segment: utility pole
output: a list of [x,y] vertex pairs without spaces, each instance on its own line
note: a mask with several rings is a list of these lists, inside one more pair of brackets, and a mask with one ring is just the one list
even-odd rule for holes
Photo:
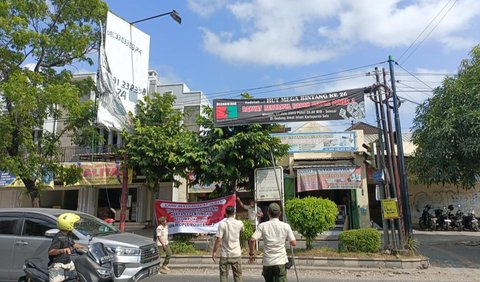
[[393,62],[394,63],[392,56],[389,56],[388,60],[390,73],[391,84],[393,103],[393,107],[395,124],[396,132],[395,136],[397,141],[398,159],[400,176],[400,180],[402,196],[402,200],[404,215],[404,220],[405,228],[407,236],[411,236],[413,234],[412,229],[411,216],[409,202],[408,183],[407,179],[407,175],[405,167],[404,156],[403,144],[400,121],[398,109],[399,105],[396,87]]

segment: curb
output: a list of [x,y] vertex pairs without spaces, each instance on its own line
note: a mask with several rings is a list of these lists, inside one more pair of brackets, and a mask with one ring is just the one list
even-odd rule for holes
[[[425,269],[429,267],[429,258],[399,259],[364,258],[332,257],[295,257],[295,262],[297,267],[318,269],[323,268],[339,267],[344,268],[376,268],[405,269]],[[213,262],[211,256],[172,256],[170,260],[170,265],[175,268],[218,268],[218,264]],[[261,268],[261,258],[258,258],[256,262],[252,264],[248,264],[248,257],[242,257],[242,267],[249,268]]]

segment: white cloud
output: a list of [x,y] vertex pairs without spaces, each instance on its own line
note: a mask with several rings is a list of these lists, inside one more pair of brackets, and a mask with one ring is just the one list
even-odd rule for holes
[[193,11],[203,17],[207,17],[214,13],[217,10],[223,7],[227,2],[227,0],[188,0],[188,7]]
[[[447,6],[425,32],[423,36],[428,36],[427,41],[439,43],[444,48],[458,48],[471,47],[475,41],[469,34],[475,33],[475,21],[480,15],[480,0],[465,0],[456,2],[452,9],[446,14],[452,1],[422,0],[408,2],[397,0],[342,0],[334,1],[312,0],[251,0],[225,3],[225,1],[206,1],[212,4],[202,6],[205,11],[213,12],[221,7],[232,14],[239,27],[234,30],[225,30],[215,31],[211,28],[201,28],[203,35],[203,44],[206,51],[230,62],[263,65],[306,65],[329,60],[354,48],[357,43],[367,43],[373,46],[382,48],[405,47],[410,45],[443,7]],[[192,3],[191,8],[200,13],[209,14],[198,10]],[[197,5],[205,2],[189,0]],[[430,35],[430,29],[436,27]],[[436,25],[443,16],[441,23]],[[418,39],[419,43],[424,37]]]

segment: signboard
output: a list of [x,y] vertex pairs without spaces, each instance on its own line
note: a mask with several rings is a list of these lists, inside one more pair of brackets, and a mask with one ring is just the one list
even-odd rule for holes
[[106,29],[104,35],[104,44],[101,45],[97,86],[100,94],[97,116],[97,122],[104,125],[110,129],[122,129],[131,125],[128,119],[128,112],[135,113],[135,106],[138,100],[142,100],[148,89],[148,70],[150,37],[129,23],[109,11],[107,15]]
[[300,169],[297,170],[297,191],[300,192],[317,190],[328,189],[362,189],[361,167],[357,166],[342,166],[340,167],[320,167]]
[[155,215],[157,219],[163,216],[167,218],[169,230],[169,234],[184,233],[216,233],[218,229],[218,223],[224,219],[225,215],[225,208],[228,206],[235,206],[236,202],[236,196],[234,195],[229,196],[212,200],[200,202],[175,202],[160,200],[155,200]]
[[214,125],[217,127],[242,125],[254,123],[269,123],[288,122],[311,121],[352,119],[360,119],[365,117],[364,96],[363,88],[308,95],[274,98],[252,99],[214,99],[213,105],[214,109]]
[[[21,178],[11,173],[7,172],[0,171],[0,188],[4,187],[15,188],[23,188],[26,186],[25,185]],[[54,185],[53,178],[53,174],[52,173],[48,173],[42,177],[41,181],[43,186],[53,187]],[[40,181],[41,180],[37,180],[37,185]]]
[[271,136],[279,138],[283,144],[290,144],[289,153],[319,152],[353,152],[356,150],[355,137],[355,132],[322,132],[320,133],[295,133],[275,134],[271,134]]
[[[117,185],[122,183],[124,170],[121,167],[120,162],[66,162],[61,164],[66,167],[69,166],[74,166],[82,169],[82,179],[74,185],[84,185],[88,186],[97,185]],[[130,168],[128,171],[128,183],[132,182],[133,171]]]
[[213,183],[211,184],[199,184],[189,185],[188,189],[188,193],[210,193],[214,191],[217,187],[222,185],[219,183]]
[[[275,170],[272,168],[259,168],[255,170],[255,198],[257,202],[266,201],[280,201],[283,195],[284,190],[283,173],[283,167],[276,167]],[[275,176],[278,176],[276,181]]]
[[381,202],[382,210],[384,219],[397,219],[399,218],[399,214],[397,204],[397,200],[395,199],[382,199]]

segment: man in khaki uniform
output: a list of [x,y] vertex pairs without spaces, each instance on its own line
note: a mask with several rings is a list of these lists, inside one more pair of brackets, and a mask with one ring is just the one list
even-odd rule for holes
[[160,217],[159,219],[159,223],[160,223],[156,229],[157,241],[157,245],[159,253],[160,255],[161,251],[165,252],[165,258],[162,264],[162,266],[160,270],[160,273],[165,274],[171,269],[167,266],[171,257],[172,253],[172,252],[168,243],[168,229],[167,218],[165,217]]
[[291,246],[296,246],[296,240],[290,225],[279,220],[281,212],[280,206],[276,203],[271,203],[268,208],[269,221],[261,223],[250,239],[249,246],[249,262],[251,263],[255,261],[255,253],[254,253],[256,241],[263,238],[264,247],[263,252],[263,267],[262,274],[266,282],[287,282],[287,272],[285,264],[288,262],[288,259],[285,247],[285,241],[288,240]]
[[233,206],[228,206],[226,209],[226,214],[227,218],[219,224],[218,231],[217,231],[215,244],[212,253],[212,257],[213,261],[216,261],[217,252],[221,244],[220,260],[219,262],[220,282],[228,282],[228,277],[229,267],[231,266],[235,282],[242,282],[243,280],[242,276],[241,257],[240,234],[244,227],[243,222],[234,218],[234,212],[235,210]]

